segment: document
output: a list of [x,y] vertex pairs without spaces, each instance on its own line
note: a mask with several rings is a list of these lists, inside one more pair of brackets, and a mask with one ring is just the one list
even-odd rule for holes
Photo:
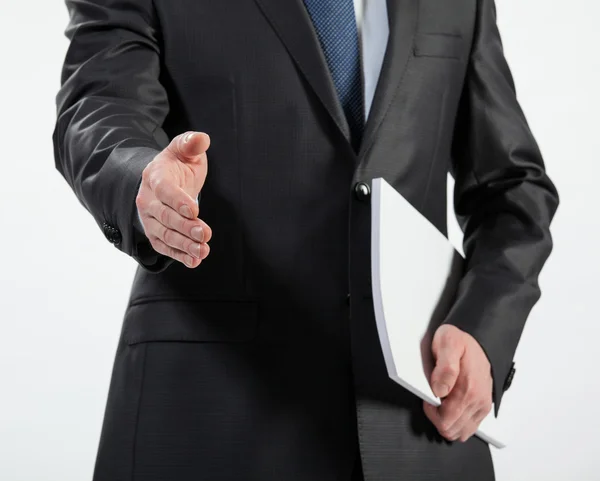
[[[440,399],[434,395],[429,383],[429,378],[434,366],[431,350],[431,340],[436,328],[440,325],[452,304],[462,272],[464,259],[447,238],[384,179],[377,178],[372,181],[372,198],[371,261],[374,309],[379,336],[389,377],[418,397],[436,406],[441,404]],[[503,448],[504,444],[495,436],[497,419],[491,410],[475,435],[497,448]]]

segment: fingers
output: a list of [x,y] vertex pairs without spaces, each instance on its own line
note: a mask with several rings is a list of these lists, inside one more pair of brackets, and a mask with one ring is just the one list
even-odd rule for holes
[[189,131],[174,137],[167,149],[171,151],[180,161],[192,163],[206,161],[206,155],[204,155],[210,146],[210,138],[206,133]]
[[[476,410],[475,406],[458,401],[452,406],[441,407],[440,412],[440,416],[442,420],[442,427],[443,433],[439,432],[446,438],[452,440],[456,440],[467,433],[466,430],[475,423],[473,418]],[[468,433],[469,437],[475,431]]]
[[471,409],[465,409],[457,420],[453,423],[446,415],[443,411],[442,406],[436,407],[424,401],[423,408],[426,415],[439,432],[441,436],[450,441],[454,441],[459,440],[463,442],[467,441],[476,431],[480,423],[475,416],[475,412]]
[[491,410],[492,400],[492,380],[488,361],[480,345],[470,335],[451,325],[442,325],[437,329],[432,342],[432,352],[437,363],[431,375],[432,389],[437,396],[443,398],[439,407],[424,404],[424,412],[444,438],[453,441],[459,439],[464,442],[475,433],[480,423]]
[[431,386],[435,395],[441,398],[445,397],[452,391],[460,373],[460,362],[465,350],[464,344],[451,326],[442,326],[436,330],[432,344],[432,352],[436,362],[434,369],[431,375]]
[[438,406],[435,406],[423,400],[423,408],[424,412],[428,419],[429,419],[439,432],[440,431],[441,419],[438,409]]
[[455,390],[444,400],[438,410],[440,418],[439,432],[448,439],[454,440],[458,437],[456,436],[461,430],[469,416],[473,414],[471,406],[462,394]]
[[[487,414],[483,409],[479,410],[473,405],[464,410],[462,416],[442,435],[452,441],[458,440],[465,443],[469,438],[475,434],[481,422]],[[443,414],[441,416],[443,420]]]
[[178,232],[193,241],[200,243],[205,243],[209,242],[212,236],[212,230],[205,222],[197,218],[190,219],[181,215],[169,206],[157,199],[149,204],[144,213],[152,217],[165,227]]
[[491,410],[491,397],[487,389],[478,387],[473,381],[468,379],[468,374],[461,374],[455,387],[447,397],[442,400],[442,404],[437,407],[424,402],[424,412],[443,437],[451,441],[459,440],[466,441],[476,432],[481,422]]
[[475,426],[474,427],[473,434],[478,428],[481,423],[491,411],[491,405],[489,406],[485,405],[484,407],[480,409],[475,412],[472,418],[472,421]]
[[190,268],[195,268],[200,264],[201,260],[193,257],[166,244],[158,238],[154,237],[151,241],[153,248],[157,252],[173,259],[179,261],[185,265]]
[[207,257],[210,251],[208,244],[196,242],[176,231],[167,227],[153,217],[147,217],[144,221],[144,225],[146,234],[154,249],[163,254],[173,258],[182,262],[189,267],[197,267],[203,259]]
[[198,215],[198,205],[196,201],[182,189],[172,182],[168,181],[165,177],[154,181],[150,186],[154,192],[154,196],[161,202],[180,214],[180,215],[189,219],[195,219]]
[[461,442],[465,442],[472,436],[476,433],[479,428],[479,426],[487,414],[484,410],[479,410],[468,420],[466,421],[464,426],[461,432],[459,433],[458,438]]
[[437,407],[425,402],[423,407],[426,415],[434,425],[440,434],[445,438],[451,441],[458,439],[464,427],[470,420],[474,411],[460,400],[453,392],[451,395],[443,400],[441,405]]

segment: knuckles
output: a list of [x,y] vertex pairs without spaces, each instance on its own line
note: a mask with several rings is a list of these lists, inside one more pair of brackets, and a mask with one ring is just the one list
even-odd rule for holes
[[164,181],[164,179],[160,176],[155,173],[151,175],[150,174],[148,183],[150,187],[153,191],[155,191],[161,187]]
[[450,429],[451,425],[447,422],[441,422],[438,426],[438,430],[441,435],[445,437],[449,437],[452,433]]
[[159,207],[158,219],[160,223],[166,226],[168,224],[169,218],[169,213],[168,209],[165,205],[161,205],[160,209]]
[[164,181],[164,169],[160,165],[155,163],[156,161],[151,162],[144,170],[142,174],[142,182],[149,186],[149,187],[153,192],[161,186]]
[[462,386],[462,392],[464,397],[471,400],[476,400],[480,395],[480,391],[477,385],[471,377],[467,376],[465,381]]
[[492,409],[492,402],[489,400],[484,400],[482,403],[480,408],[485,414],[486,415],[490,413]]
[[166,229],[164,233],[163,240],[164,242],[170,246],[173,246],[175,239],[174,232],[168,229]]
[[139,211],[145,210],[147,206],[147,204],[145,196],[144,196],[141,192],[136,195],[135,202],[137,207]]
[[439,434],[448,440],[453,441],[457,439],[458,438],[458,434],[450,430],[438,430]]
[[154,161],[153,161],[143,170],[142,175],[142,183],[149,186],[151,190],[154,190],[160,181],[160,177],[155,166]]
[[152,235],[149,238],[150,243],[155,251],[159,253],[164,255],[168,255],[168,254],[164,249],[164,245],[159,242],[157,242],[158,238],[156,236]]

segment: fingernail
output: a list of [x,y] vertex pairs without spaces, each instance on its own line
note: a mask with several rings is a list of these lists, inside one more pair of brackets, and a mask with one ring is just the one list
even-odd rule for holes
[[185,217],[189,218],[193,217],[192,211],[191,210],[187,205],[183,205],[180,209],[180,214]]
[[433,388],[434,394],[435,392],[438,397],[444,397],[448,395],[449,389],[448,385],[447,385],[443,383],[437,383],[435,384],[434,384]]
[[194,261],[192,257],[186,255],[184,259],[185,263],[188,267],[192,267]]
[[195,257],[199,259],[201,258],[201,248],[200,244],[192,244],[192,246],[190,248],[190,254]]
[[197,133],[195,132],[190,132],[184,137],[183,142],[186,143]]
[[202,226],[196,226],[192,228],[191,233],[193,239],[202,242],[204,238]]

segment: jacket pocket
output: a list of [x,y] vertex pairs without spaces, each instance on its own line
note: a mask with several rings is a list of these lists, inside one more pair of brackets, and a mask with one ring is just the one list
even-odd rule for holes
[[126,344],[131,345],[148,342],[167,341],[196,342],[247,342],[253,340],[256,334],[258,325],[258,305],[255,301],[183,300],[161,300],[155,301],[149,300],[142,303],[130,305],[125,315],[123,330],[123,340]]
[[427,57],[450,58],[460,59],[463,48],[463,38],[455,34],[433,33],[417,33],[414,42],[413,52],[416,57]]

